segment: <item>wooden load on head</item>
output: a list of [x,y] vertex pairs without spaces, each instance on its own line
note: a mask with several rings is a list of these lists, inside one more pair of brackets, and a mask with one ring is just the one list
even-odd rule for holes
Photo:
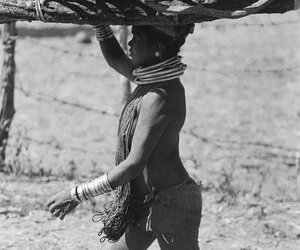
[[172,24],[197,23],[205,21],[210,21],[222,18],[240,18],[251,14],[260,13],[283,13],[295,8],[295,0],[195,0],[0,0],[0,23],[15,21],[31,21],[40,20],[45,22],[60,23],[89,24],[135,25],[156,24]]

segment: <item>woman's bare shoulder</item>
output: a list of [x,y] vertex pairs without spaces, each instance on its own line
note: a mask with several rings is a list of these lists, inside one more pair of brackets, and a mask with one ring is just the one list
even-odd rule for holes
[[154,109],[158,111],[164,112],[168,112],[171,110],[177,109],[177,111],[185,109],[185,93],[183,85],[179,82],[180,83],[174,83],[172,86],[172,82],[169,84],[161,84],[157,85],[150,89],[147,93],[142,99],[141,105],[142,105],[144,110],[147,110]]
[[165,99],[166,100],[171,101],[177,98],[184,97],[185,93],[184,87],[183,86],[180,81],[170,81],[170,82],[154,85],[149,91],[148,93],[154,93],[153,97],[154,99],[155,94],[161,98]]

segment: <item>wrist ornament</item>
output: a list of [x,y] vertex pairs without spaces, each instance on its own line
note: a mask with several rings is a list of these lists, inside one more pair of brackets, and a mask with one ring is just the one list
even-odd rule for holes
[[93,27],[96,37],[96,39],[99,41],[104,41],[109,39],[113,37],[114,35],[114,34],[110,26],[108,25],[97,25],[93,26]]
[[88,182],[82,184],[71,189],[70,193],[71,193],[72,200],[73,200],[79,203],[83,201],[85,201],[93,197],[106,193],[113,191],[108,179],[107,173],[98,178]]

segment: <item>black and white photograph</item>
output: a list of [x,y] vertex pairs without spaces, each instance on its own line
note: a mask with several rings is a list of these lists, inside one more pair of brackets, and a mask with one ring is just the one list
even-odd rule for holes
[[0,250],[258,250],[300,250],[300,0],[0,0]]

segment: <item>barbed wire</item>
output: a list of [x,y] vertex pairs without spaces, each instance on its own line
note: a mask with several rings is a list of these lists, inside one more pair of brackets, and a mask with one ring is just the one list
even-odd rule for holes
[[[287,153],[292,153],[296,152],[296,149],[262,142],[245,142],[215,138],[204,137],[198,134],[193,130],[184,130],[183,132],[192,136],[200,140],[205,143],[213,144],[217,147],[222,148],[233,148],[227,145],[234,145],[250,147],[250,146],[261,147],[272,150],[278,150]],[[35,98],[36,100],[43,101],[50,103],[54,102],[59,104],[81,109],[90,112],[92,112],[103,115],[110,115],[116,117],[120,116],[116,112],[108,110],[100,110],[82,105],[82,104],[73,103],[59,98],[42,93],[36,93],[24,89],[21,85],[15,88],[28,97]],[[265,73],[269,72],[273,73],[285,71],[288,72],[300,69],[300,65],[296,65],[283,68],[275,69],[255,69],[251,68],[230,70],[226,71],[219,71],[203,67],[203,68],[191,66],[190,69],[197,70],[209,73],[224,75],[230,77],[232,73],[239,71],[250,73]],[[29,42],[43,47],[53,51],[57,51],[64,54],[70,55],[74,55],[79,57],[97,59],[97,60],[101,57],[97,54],[78,52],[68,50],[55,46],[44,43],[35,39],[28,39]],[[98,154],[104,152],[98,151],[92,151],[82,148],[63,145],[57,142],[53,143],[53,141],[43,141],[31,138],[26,136],[22,138],[29,142],[52,147],[60,150],[67,149],[73,151],[84,153],[91,153]],[[283,22],[277,23],[273,22],[267,23],[248,23],[214,24],[213,26],[217,29],[223,27],[252,26],[257,26],[262,27],[293,24],[300,24],[298,21],[289,21],[287,22]],[[269,160],[274,158],[283,159],[284,163],[291,164],[291,160],[295,160],[294,156],[270,152],[266,152],[263,154],[250,155],[246,157],[260,159]],[[211,25],[211,24],[202,23],[201,25]]]
[[[209,143],[214,144],[218,147],[229,147],[222,144],[232,144],[242,146],[253,146],[257,147],[257,146],[274,150],[279,150],[284,151],[288,153],[293,153],[298,150],[295,148],[291,148],[273,144],[262,142],[245,142],[223,139],[217,138],[213,138],[205,137],[197,133],[192,129],[188,130],[186,129],[182,132],[202,141],[204,143]],[[73,107],[82,109],[86,111],[91,112],[99,113],[103,115],[111,115],[115,117],[119,116],[117,113],[109,111],[99,110],[81,105],[80,104],[68,102],[64,100],[59,99],[55,97],[38,93],[34,93],[24,90],[21,86],[16,88],[21,91],[25,96],[35,98],[40,101],[56,102],[62,105],[67,105]],[[291,156],[281,156],[286,158],[291,160]],[[26,138],[29,140],[37,142],[36,140]],[[44,143],[41,140],[39,143],[40,144]],[[82,148],[82,150],[78,149],[80,151],[84,151]],[[56,149],[59,146],[55,146]],[[47,142],[43,144],[48,144]],[[276,157],[276,154],[273,155]]]
[[[103,154],[104,152],[102,151],[90,150],[83,148],[65,145],[62,145],[62,144],[58,142],[48,141],[43,141],[28,137],[29,136],[23,136],[21,139],[28,142],[33,143],[34,143],[37,145],[43,146],[47,146],[56,150],[69,150],[75,152],[79,152],[85,154]],[[20,145],[19,144],[11,143],[7,143],[7,145],[11,148],[19,149],[20,147]]]
[[[285,165],[289,167],[294,167],[295,165],[295,158],[294,156],[290,156],[288,157],[285,155],[277,153],[278,154],[273,154],[272,157],[267,153],[269,152],[261,152],[258,156],[257,152],[256,154],[247,153],[249,154],[238,152],[233,153],[231,150],[229,155],[224,154],[218,157],[213,157],[212,160],[215,161],[221,161],[225,159],[237,158],[237,157],[241,159],[242,160],[260,160],[266,162],[266,161],[273,164],[274,163],[280,163]],[[256,168],[250,164],[248,165],[244,163],[239,164],[243,168],[247,169],[251,169]],[[257,167],[257,168],[265,166],[256,163]]]
[[53,103],[54,102],[59,104],[62,105],[70,106],[71,107],[76,108],[95,113],[103,115],[109,115],[114,117],[118,117],[120,115],[119,114],[112,110],[100,110],[93,108],[85,106],[81,104],[70,102],[56,97],[41,93],[35,93],[31,91],[27,90],[24,89],[20,83],[19,86],[15,86],[15,89],[20,91],[21,93],[27,97],[30,97],[42,102],[44,101],[49,103]]
[[[250,159],[248,160],[256,159],[266,161],[274,162],[278,163],[279,162],[286,165],[291,166],[295,166],[295,159],[296,159],[294,155],[286,155],[281,152],[273,153],[275,152],[262,152],[260,151],[243,153],[238,149],[238,153],[233,154],[233,148],[222,144],[217,146],[218,148],[225,149],[229,149],[231,153],[229,156],[225,154],[221,156],[212,158],[213,161],[223,160],[226,158],[232,158],[234,154],[237,158],[239,155],[243,159]],[[79,152],[85,154],[102,154],[106,152],[97,150],[89,150],[85,148],[76,147],[72,146],[64,145],[56,141],[50,140],[40,140],[26,136],[20,136],[22,140],[37,144],[38,145],[50,147],[56,150],[69,150],[73,152]],[[284,148],[280,146],[276,146],[259,142],[246,142],[228,141],[220,139],[213,139],[197,135],[197,138],[199,138],[206,143],[210,143],[215,144],[214,141],[244,145],[249,146],[254,145],[259,146],[263,145],[264,148],[267,144],[267,148],[275,148],[279,149]],[[189,156],[183,156],[183,159],[188,160],[192,160],[197,166],[200,161],[193,155]],[[8,146],[19,149],[19,145],[11,144],[13,143],[8,143]],[[248,167],[245,164],[244,168]]]
[[[186,131],[188,130],[183,130],[183,133],[187,133],[200,140],[205,143],[215,144],[219,148],[223,148],[233,150],[233,148],[229,146],[223,144],[232,144],[249,147],[252,146],[257,146],[273,150],[275,149],[281,151],[276,153],[274,152],[263,152],[257,151],[252,154],[247,156],[243,156],[244,158],[251,159],[271,160],[278,159],[283,163],[291,166],[295,165],[295,154],[287,155],[280,152],[284,151],[287,153],[295,153],[298,149],[284,147],[282,146],[270,144],[262,142],[245,142],[229,140],[221,139],[219,138],[215,139],[202,136],[198,134],[192,130]],[[64,150],[69,149],[67,150],[74,151],[84,153],[91,153],[96,154],[103,153],[103,151],[96,151],[88,150],[84,148],[63,145],[59,142],[40,140],[26,136],[22,136],[23,140],[40,145],[48,146],[54,149],[59,150]],[[212,160],[219,160],[216,158]],[[222,156],[220,159],[224,157]]]
[[[295,166],[296,154],[296,149],[266,143],[262,142],[236,141],[223,139],[219,138],[213,138],[205,137],[196,133],[195,131],[191,130],[188,131],[183,129],[183,133],[190,135],[206,144],[213,145],[220,150],[225,150],[230,152],[230,155],[224,155],[217,157],[212,158],[213,161],[223,160],[226,158],[231,158],[233,153],[233,152],[244,159],[255,159],[277,163],[281,163],[291,167]],[[248,149],[253,146],[255,146],[255,151],[244,151]],[[196,157],[190,157],[195,162],[199,161],[194,159]],[[241,147],[246,147],[245,150],[241,151]],[[216,150],[214,150],[214,155],[218,154]],[[256,148],[263,148],[265,151]],[[238,147],[232,147],[236,145]],[[278,152],[274,152],[275,149]]]
[[[89,112],[97,113],[103,115],[110,115],[116,117],[120,116],[116,112],[104,110],[100,110],[92,108],[79,104],[66,101],[53,96],[48,95],[41,93],[35,93],[31,91],[25,89],[20,85],[15,88],[22,93],[27,97],[31,97],[36,99],[40,101],[45,101],[49,103],[55,102],[61,105],[67,105],[75,108],[79,108]],[[245,142],[229,140],[221,139],[217,139],[205,137],[197,134],[194,130],[190,129],[188,130],[183,130],[183,133],[190,135],[200,140],[205,143],[210,143],[214,144],[218,147],[227,147],[222,144],[233,144],[243,146],[258,146],[266,148],[273,149],[282,150],[288,152],[295,152],[296,150],[295,148],[291,148],[285,147],[279,145],[275,145],[262,142]],[[286,157],[289,159],[292,157],[288,156]],[[36,141],[32,139],[31,142]],[[38,142],[41,143],[43,142]],[[80,150],[83,151],[85,150]]]
[[219,143],[232,144],[248,146],[257,146],[272,149],[276,150],[280,150],[285,151],[289,153],[295,153],[298,149],[296,148],[286,147],[279,145],[262,142],[240,141],[237,141],[225,139],[213,138],[205,137],[195,132],[195,130],[191,129],[186,129],[182,131],[184,132],[183,133],[190,135],[200,140],[204,143],[212,143],[216,144]]
[[204,72],[211,74],[218,74],[223,76],[232,77],[232,74],[236,73],[236,72],[253,73],[261,74],[268,73],[290,72],[291,72],[300,70],[300,64],[298,65],[280,68],[272,69],[258,69],[248,68],[240,69],[236,68],[225,71],[213,70],[208,68],[202,67],[203,68],[192,66],[188,66],[188,69]]
[[[197,67],[189,65],[188,66],[189,69],[193,70],[200,71],[212,74],[218,74],[224,76],[231,77],[235,72],[254,73],[260,74],[267,73],[289,72],[297,71],[300,70],[300,64],[296,64],[296,65],[286,67],[269,69],[264,69],[246,68],[242,68],[238,69],[237,67],[226,70],[217,70],[211,69],[207,67]],[[69,55],[74,55],[78,57],[87,58],[91,58],[97,60],[101,59],[100,55],[89,53],[77,52],[61,48],[51,45],[49,45],[34,39],[29,39],[31,43],[31,41],[38,45],[42,46],[50,50],[55,51],[61,52],[61,53]]]
[[79,57],[89,58],[93,59],[98,60],[101,58],[100,53],[100,48],[98,54],[89,53],[77,52],[70,50],[47,44],[36,39],[29,38],[23,39],[28,42],[33,43],[36,45],[42,46],[44,48],[54,51],[61,52],[62,54],[71,55]]
[[226,28],[231,28],[244,26],[245,27],[266,27],[292,25],[300,25],[300,18],[299,20],[275,22],[276,21],[269,21],[265,23],[255,22],[242,22],[235,20],[227,21],[222,23],[208,22],[204,22],[199,24],[202,28],[207,27],[214,27],[215,29]]
[[253,73],[253,72],[260,73],[269,73],[267,72],[275,73],[284,71],[289,72],[293,71],[300,70],[300,64],[298,65],[296,65],[292,67],[292,66],[280,68],[274,69],[255,69],[251,68],[243,69],[244,72],[248,72]]
[[105,153],[102,151],[94,150],[90,150],[83,148],[71,146],[65,145],[60,144],[62,143],[51,141],[44,141],[32,138],[28,136],[22,136],[22,139],[29,142],[34,143],[38,145],[48,146],[58,150],[68,150],[76,152],[87,153],[98,154]]

